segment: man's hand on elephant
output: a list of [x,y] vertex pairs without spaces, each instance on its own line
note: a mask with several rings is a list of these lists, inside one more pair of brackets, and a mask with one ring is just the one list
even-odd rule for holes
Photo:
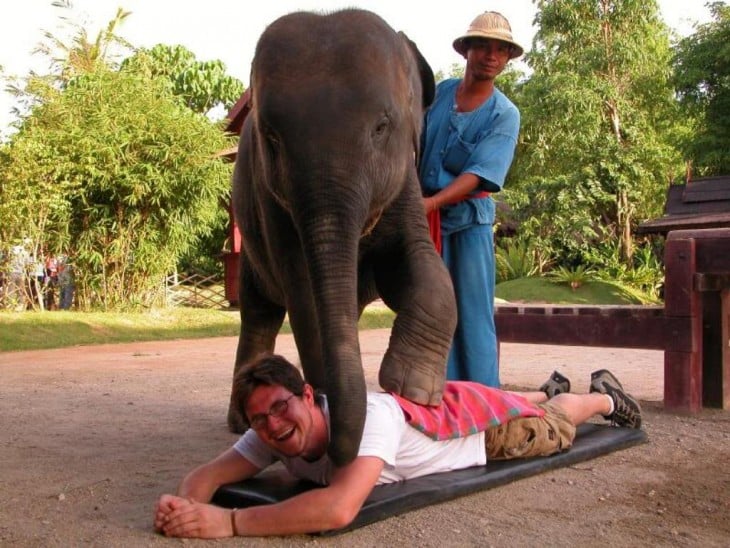
[[426,214],[430,213],[438,208],[436,201],[434,197],[424,197],[423,200],[424,209]]
[[234,536],[233,525],[231,518],[231,510],[218,507],[171,495],[163,495],[158,502],[155,515],[155,529],[168,537],[209,538],[222,538]]

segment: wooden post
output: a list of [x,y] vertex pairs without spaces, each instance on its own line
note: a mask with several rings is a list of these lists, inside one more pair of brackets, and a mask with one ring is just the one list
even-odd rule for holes
[[665,313],[669,316],[687,316],[691,318],[692,351],[688,353],[665,352],[665,408],[696,413],[703,407],[730,409],[730,361],[728,316],[730,312],[727,293],[730,288],[730,228],[716,228],[711,229],[680,230],[669,233],[665,250],[666,281],[665,288]]
[[701,302],[698,294],[693,287],[693,277],[696,270],[696,243],[694,238],[680,239],[669,238],[666,242],[665,251],[665,317],[690,318],[692,347],[690,351],[681,351],[665,350],[664,361],[664,405],[667,410],[686,412],[699,412],[702,406],[702,331]]
[[723,385],[722,409],[726,410],[730,410],[730,289],[726,289],[721,292],[722,339],[721,337],[722,351],[722,387]]
[[703,407],[722,408],[723,401],[722,356],[723,352],[722,343],[722,303],[719,291],[705,291],[700,294],[702,309],[702,399]]

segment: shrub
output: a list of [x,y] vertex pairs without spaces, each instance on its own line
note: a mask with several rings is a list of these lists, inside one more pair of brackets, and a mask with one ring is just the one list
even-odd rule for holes
[[584,265],[578,265],[578,266],[571,268],[561,266],[547,274],[547,277],[552,281],[556,283],[564,283],[569,285],[574,291],[586,283],[596,279],[596,274],[595,270]]

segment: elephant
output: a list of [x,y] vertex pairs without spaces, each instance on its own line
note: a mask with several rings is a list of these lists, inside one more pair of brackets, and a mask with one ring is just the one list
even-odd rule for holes
[[[326,452],[337,467],[356,458],[366,414],[366,387],[359,346],[358,320],[365,306],[378,297],[396,313],[388,345],[380,366],[378,379],[382,388],[424,405],[439,405],[445,380],[445,365],[456,322],[456,307],[451,279],[430,239],[416,171],[424,106],[432,101],[435,87],[432,71],[414,44],[373,12],[349,9],[326,14],[298,12],[281,17],[266,27],[257,44],[251,70],[251,110],[242,127],[233,178],[232,204],[242,238],[239,283],[241,329],[233,373],[261,353],[274,351],[276,337],[287,312],[306,381],[327,395],[330,417],[330,441]],[[246,420],[231,404],[228,415],[229,428],[237,433],[246,429]]]

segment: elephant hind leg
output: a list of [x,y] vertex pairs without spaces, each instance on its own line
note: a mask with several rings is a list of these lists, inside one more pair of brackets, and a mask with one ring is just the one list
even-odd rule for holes
[[[233,376],[237,373],[240,368],[264,352],[274,353],[276,337],[285,318],[286,309],[282,306],[273,302],[264,296],[252,282],[252,275],[245,267],[241,277],[240,293],[241,313],[241,328],[236,355]],[[248,427],[244,412],[236,406],[232,398],[229,404],[227,420],[229,428],[232,432],[243,433]]]
[[[279,308],[267,317],[267,321],[258,323],[247,320],[243,322],[237,350],[233,378],[241,367],[250,362],[262,353],[274,353],[275,339],[285,318],[285,308]],[[244,410],[238,408],[233,399],[232,392],[227,417],[228,426],[230,431],[236,433],[244,433],[248,428],[248,423],[245,417]],[[256,316],[260,318],[261,314],[257,312]],[[246,311],[242,315],[247,315]]]

